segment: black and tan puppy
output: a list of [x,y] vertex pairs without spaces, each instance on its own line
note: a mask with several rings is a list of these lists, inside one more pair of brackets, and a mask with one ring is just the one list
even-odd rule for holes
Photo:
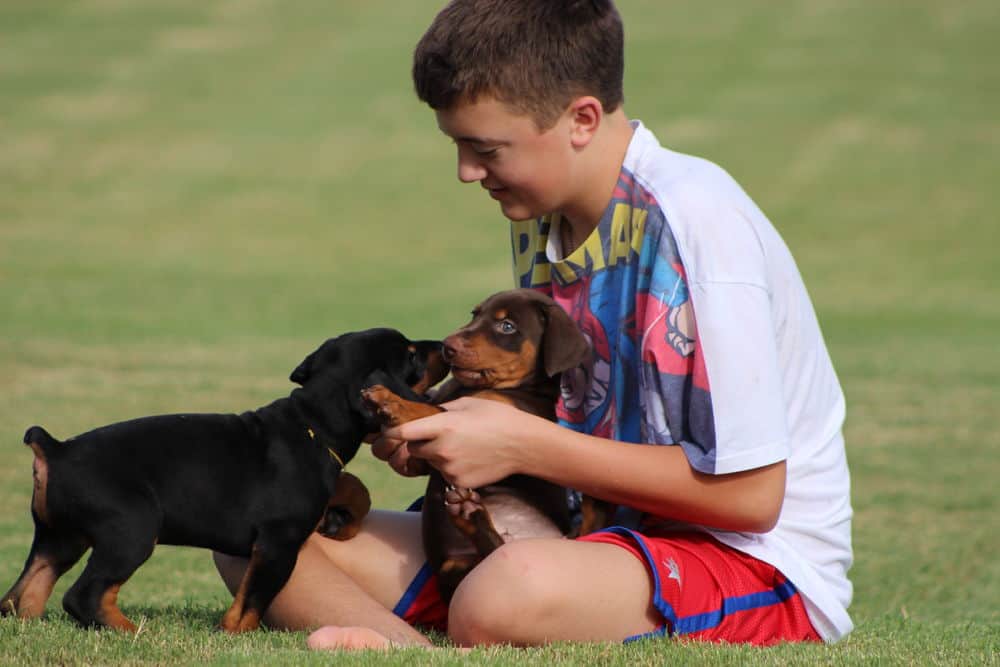
[[[555,405],[560,393],[560,374],[580,365],[590,354],[589,343],[577,326],[556,303],[536,290],[518,289],[495,294],[475,308],[471,322],[444,340],[444,359],[451,367],[451,377],[435,395],[435,404],[469,396],[500,401],[550,420],[555,420]],[[505,541],[530,537],[562,537],[572,532],[565,488],[534,477],[515,475],[477,490],[450,488],[440,473],[431,470],[423,506],[423,541],[429,564],[436,573],[443,598],[448,601],[460,581],[474,566]],[[441,411],[439,406],[404,400],[385,387],[371,387],[362,393],[386,426],[394,426]],[[582,534],[603,526],[610,507],[587,497]]]
[[233,603],[220,622],[226,632],[252,631],[291,573],[301,545],[318,524],[329,534],[344,528],[341,537],[353,535],[357,527],[342,523],[358,520],[368,511],[368,493],[355,477],[340,474],[366,434],[379,429],[360,403],[360,388],[373,381],[385,382],[402,392],[422,392],[445,375],[438,341],[411,342],[394,329],[373,329],[330,338],[295,369],[289,378],[302,386],[266,407],[240,414],[180,414],[147,417],[109,425],[60,442],[36,425],[27,431],[24,442],[35,452],[32,512],[36,531],[24,571],[0,603],[1,613],[32,617],[40,616],[57,580],[92,547],[88,564],[62,600],[66,610],[82,624],[134,631],[135,627],[116,606],[118,590],[159,544],[191,545],[251,559]]

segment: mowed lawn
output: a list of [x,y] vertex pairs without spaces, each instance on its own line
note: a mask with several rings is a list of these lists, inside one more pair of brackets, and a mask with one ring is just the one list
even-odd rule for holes
[[[38,422],[60,438],[125,417],[177,411],[243,411],[288,393],[290,371],[328,336],[376,325],[392,325],[415,337],[440,337],[462,322],[476,301],[511,284],[507,226],[492,200],[455,180],[454,150],[411,91],[409,54],[439,2],[195,0],[6,0],[0,4],[0,590],[20,572],[30,541],[31,454],[20,442],[25,428]],[[668,642],[477,651],[471,658],[486,663],[995,664],[1000,646],[1000,493],[1000,260],[1000,77],[1000,10],[995,2],[748,1],[715,3],[620,0],[627,36],[626,108],[673,148],[714,159],[733,173],[774,221],[800,262],[848,398],[847,440],[853,478],[856,632],[837,646],[780,647],[764,650]],[[326,663],[332,656],[307,654],[302,633],[263,632],[232,638],[211,630],[230,601],[205,551],[162,546],[121,592],[122,609],[143,627],[138,637],[80,630],[61,609],[60,598],[80,568],[60,581],[43,622],[0,619],[0,664]],[[380,506],[401,507],[420,492],[421,482],[399,479],[365,453],[350,468],[367,482]],[[444,650],[433,655],[337,656],[346,663],[460,662],[469,659]]]

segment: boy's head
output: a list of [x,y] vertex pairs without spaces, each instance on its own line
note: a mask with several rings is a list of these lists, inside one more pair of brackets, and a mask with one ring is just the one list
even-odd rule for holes
[[475,102],[484,97],[495,99],[530,117],[541,131],[551,127],[573,99],[584,94],[598,98],[606,112],[614,111],[623,103],[623,27],[612,0],[452,0],[437,16],[416,47],[413,66],[413,77],[418,97],[436,111],[449,110],[460,104]]

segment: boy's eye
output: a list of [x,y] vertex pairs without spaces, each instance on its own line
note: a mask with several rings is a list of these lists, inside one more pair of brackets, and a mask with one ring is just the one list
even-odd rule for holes
[[499,148],[492,148],[490,149],[477,149],[474,151],[477,156],[483,158],[491,158],[496,156],[498,152]]

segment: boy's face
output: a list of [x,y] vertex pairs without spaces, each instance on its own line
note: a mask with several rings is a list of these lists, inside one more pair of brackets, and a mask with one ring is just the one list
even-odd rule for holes
[[458,103],[453,109],[436,111],[439,128],[454,141],[458,150],[458,179],[465,183],[479,182],[499,204],[504,215],[511,220],[525,220],[560,211],[571,199],[573,152],[567,119],[564,115],[552,128],[540,132],[531,117],[514,111],[509,106],[490,97],[483,97],[473,102]]

